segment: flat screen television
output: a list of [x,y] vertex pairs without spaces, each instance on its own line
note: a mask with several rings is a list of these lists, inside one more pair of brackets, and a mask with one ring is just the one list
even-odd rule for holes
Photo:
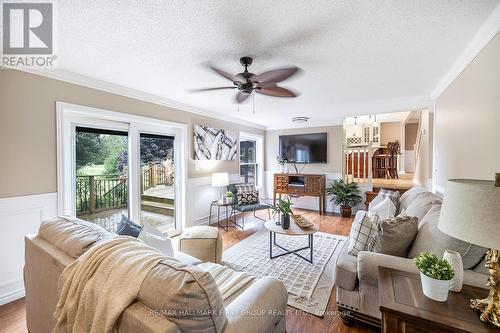
[[309,133],[311,134],[285,135],[279,136],[279,153],[280,157],[294,163],[327,163],[327,133]]

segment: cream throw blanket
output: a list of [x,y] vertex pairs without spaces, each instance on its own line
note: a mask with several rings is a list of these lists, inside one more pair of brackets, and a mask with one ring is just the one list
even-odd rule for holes
[[241,288],[251,281],[255,279],[255,277],[246,272],[238,272],[231,269],[227,267],[217,264],[209,262],[205,262],[197,265],[196,267],[210,273],[214,279],[222,295],[224,301]]
[[136,299],[142,283],[149,271],[165,258],[162,254],[144,243],[131,237],[117,237],[95,245],[87,251],[63,271],[59,279],[59,300],[54,315],[55,322],[54,333],[64,332],[83,333],[106,333],[116,331],[115,323],[123,311]]

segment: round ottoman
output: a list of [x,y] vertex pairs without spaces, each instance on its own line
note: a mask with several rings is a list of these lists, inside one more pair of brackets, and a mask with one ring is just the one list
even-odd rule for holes
[[220,263],[222,259],[223,245],[223,241],[218,228],[207,226],[196,226],[187,228],[181,233],[179,243],[179,250],[196,258],[204,262],[209,262]]

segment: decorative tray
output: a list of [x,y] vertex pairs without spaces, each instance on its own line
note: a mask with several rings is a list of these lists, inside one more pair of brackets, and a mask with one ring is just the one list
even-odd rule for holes
[[314,226],[314,223],[313,223],[305,218],[305,217],[299,214],[295,214],[297,215],[292,215],[293,220],[300,226],[298,227],[305,228]]

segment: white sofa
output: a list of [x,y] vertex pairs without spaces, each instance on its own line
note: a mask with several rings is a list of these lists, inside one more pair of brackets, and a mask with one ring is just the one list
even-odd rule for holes
[[[29,235],[25,237],[25,259],[24,276],[26,295],[27,326],[30,333],[50,333],[54,325],[53,315],[58,299],[58,280],[62,270],[97,242],[113,236],[101,228],[81,221],[65,222],[60,219],[54,219],[46,222],[37,235]],[[181,252],[177,252],[174,259],[170,258],[168,263],[161,263],[150,272],[142,284],[138,297],[122,314],[117,324],[118,332],[129,333],[141,332],[150,333],[192,331],[194,326],[196,332],[215,332],[215,327],[208,318],[199,317],[179,318],[169,317],[164,311],[159,316],[157,310],[169,310],[168,296],[175,303],[175,310],[179,310],[184,306],[191,310],[214,308],[214,304],[207,304],[206,296],[198,293],[220,293],[212,278],[205,275],[205,279],[212,280],[213,290],[207,291],[192,285],[197,283],[184,273],[191,267],[200,264],[199,260]],[[247,284],[216,308],[224,310],[223,333],[239,332],[258,333],[264,332],[285,333],[285,313],[288,294],[282,282],[270,277],[264,277]],[[223,300],[220,296],[211,298]]]
[[[336,299],[337,307],[345,324],[349,325],[356,321],[378,327],[380,326],[381,314],[379,308],[378,267],[382,266],[404,271],[419,273],[412,259],[422,252],[431,252],[441,257],[446,249],[454,250],[462,254],[464,266],[464,284],[485,288],[488,273],[484,265],[484,257],[486,249],[457,240],[441,232],[437,228],[441,206],[441,198],[420,187],[414,187],[400,197],[400,210],[407,210],[413,202],[412,211],[418,215],[418,234],[409,249],[407,258],[398,257],[379,253],[361,251],[357,256],[349,255],[348,250],[348,242],[346,242],[341,254],[338,259],[334,272],[336,289]],[[356,214],[365,214],[362,210]]]

